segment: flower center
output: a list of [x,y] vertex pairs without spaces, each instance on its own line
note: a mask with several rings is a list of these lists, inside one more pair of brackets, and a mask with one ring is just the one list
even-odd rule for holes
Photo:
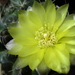
[[49,29],[43,27],[41,28],[37,31],[36,31],[35,35],[35,39],[38,40],[38,47],[43,48],[47,48],[53,46],[56,42],[56,38],[54,33],[47,30]]

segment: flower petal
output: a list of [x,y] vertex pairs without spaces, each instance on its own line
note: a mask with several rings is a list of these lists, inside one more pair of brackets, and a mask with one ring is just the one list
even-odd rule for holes
[[20,25],[24,30],[26,32],[30,31],[33,35],[37,29],[36,26],[37,25],[35,25],[30,21],[28,17],[23,14],[19,14],[19,23]]
[[55,53],[55,52],[52,47],[51,47],[47,49],[44,56],[45,63],[48,64],[55,58],[56,58]]
[[60,72],[59,71],[61,72],[61,67],[60,62],[57,57],[55,51],[54,52],[53,48],[48,48],[45,53],[44,59],[47,66],[53,70],[56,71]]
[[70,53],[75,54],[75,45],[69,45],[68,43],[67,48],[68,49]]
[[29,61],[29,67],[33,70],[39,65],[43,58],[44,54],[44,50],[43,49],[34,54],[30,56]]
[[31,21],[35,24],[38,29],[42,27],[43,25],[41,20],[34,12],[30,11],[29,10],[28,14],[30,21]]
[[61,64],[61,69],[62,69],[61,73],[63,73],[67,74],[68,73],[70,69],[70,65],[66,66],[68,65]]
[[27,11],[23,10],[19,10],[18,13],[18,14],[22,14],[27,15]]
[[55,47],[56,48],[62,51],[63,50],[66,48],[66,44],[62,43],[60,44],[56,44]]
[[49,65],[48,63],[48,67],[55,71],[59,72],[60,74],[62,72],[61,67],[60,61],[57,59],[55,59],[51,61]]
[[[37,43],[37,39],[36,41],[34,35],[32,35],[30,31],[27,32],[23,29],[19,27],[12,27],[14,28],[10,28],[9,31],[9,32],[14,39],[14,41],[18,43],[23,45],[32,44],[36,44]],[[29,42],[30,40],[30,44]],[[31,41],[32,41],[32,42],[31,43]],[[34,41],[34,42],[33,43],[33,41]]]
[[37,44],[37,40],[34,39],[36,38],[27,37],[29,38],[25,37],[24,40],[22,37],[24,37],[24,36],[21,36],[21,38],[18,37],[17,39],[16,37],[14,41],[18,43],[26,46],[29,45],[36,45]]
[[15,70],[16,69],[20,69],[26,67],[28,65],[28,61],[29,57],[18,57],[14,65]]
[[31,46],[26,46],[22,48],[18,55],[21,57],[25,57],[35,53],[40,50],[39,46],[38,48],[37,45],[33,45]]
[[75,45],[75,37],[69,38],[71,37],[66,38],[68,37],[64,38],[63,38],[58,41],[64,43],[65,43],[73,45]]
[[66,33],[65,37],[71,37],[75,36],[75,26],[73,26],[73,27],[69,29],[67,35]]
[[8,51],[9,54],[18,55],[18,54],[21,50],[23,46],[19,44],[17,44],[11,48],[12,49]]
[[45,63],[43,59],[42,62],[38,65],[37,69],[40,73],[44,73],[44,74],[48,72],[50,70]]
[[75,14],[70,14],[66,16],[68,17],[65,18],[65,22],[67,20],[75,20],[74,16],[75,18]]
[[[11,28],[10,27],[9,32],[13,38],[19,38],[17,37],[23,38],[23,39],[27,36],[32,37],[34,36],[32,35],[31,35],[30,31],[27,32],[23,31],[25,30],[19,27],[12,27],[14,28]],[[25,37],[23,37],[21,36],[25,36]],[[25,34],[26,35],[24,35],[24,34]]]
[[[13,38],[18,37],[18,35],[20,35],[22,31],[20,32],[19,28],[19,24],[17,23],[13,23],[9,25],[8,30],[8,31]],[[17,35],[16,36],[16,34],[17,34]]]
[[70,62],[69,57],[69,52],[68,51],[64,49],[65,50],[60,50],[54,47],[54,49],[57,55],[58,60],[63,64],[69,66],[70,64],[70,63],[69,60]]
[[64,22],[60,27],[56,33],[58,36],[57,35],[58,39],[59,39],[63,37],[67,32],[67,30],[74,26],[75,26],[75,20],[68,20]]
[[66,4],[62,6],[57,9],[56,16],[56,20],[53,28],[53,32],[56,32],[58,29],[60,25],[61,25],[65,18],[67,13],[68,8],[68,4]]
[[60,27],[57,32],[57,34],[65,31],[74,26],[75,26],[75,20],[68,20],[64,22]]
[[8,29],[15,27],[19,27],[18,23],[11,23],[8,27]]
[[46,0],[44,4],[45,11],[47,11],[53,3],[52,0]]
[[49,23],[48,27],[49,25],[48,29],[49,27],[50,31],[54,23],[56,18],[56,13],[55,6],[56,5],[52,4],[49,9],[48,8],[46,13],[47,21],[48,25]]
[[58,40],[59,40],[65,36],[68,32],[68,30],[63,32],[62,32],[58,34],[56,34]]
[[43,6],[39,3],[35,1],[34,0],[33,8],[32,6],[32,10],[37,16],[38,14],[39,18],[42,18],[40,19],[44,22],[46,18],[45,17],[45,10]]

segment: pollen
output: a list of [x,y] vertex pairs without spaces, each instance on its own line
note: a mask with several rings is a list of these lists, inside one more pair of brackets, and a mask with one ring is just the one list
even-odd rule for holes
[[38,47],[43,48],[47,48],[52,46],[57,43],[57,41],[56,37],[54,33],[46,29],[45,30],[46,26],[45,28],[44,27],[40,28],[37,32],[36,30],[35,37],[35,38],[38,42]]

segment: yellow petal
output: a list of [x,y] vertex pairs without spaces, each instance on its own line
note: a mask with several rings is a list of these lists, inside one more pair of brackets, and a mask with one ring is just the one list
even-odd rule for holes
[[[20,44],[25,45],[36,45],[37,44],[37,40],[35,40],[35,38],[30,37],[26,36],[26,37],[24,36],[26,35],[15,38],[15,40],[14,41]],[[23,38],[21,37],[25,37],[26,38]]]
[[30,11],[29,10],[28,15],[30,20],[35,24],[36,28],[38,28],[38,29],[42,27],[43,25],[41,19],[40,20],[39,16],[37,16],[34,12]]
[[44,22],[46,18],[45,17],[45,10],[43,6],[39,3],[35,1],[34,0],[33,8],[32,6],[32,10],[37,16],[38,14],[39,18],[42,18],[40,19]]
[[14,66],[16,69],[20,69],[26,67],[28,65],[28,61],[29,57],[18,57],[14,65]]
[[11,48],[12,49],[8,51],[9,54],[18,55],[18,54],[21,50],[23,46],[19,44],[17,44]]
[[75,20],[68,20],[64,22],[60,27],[56,33],[58,36],[57,35],[58,40],[63,37],[68,33],[68,30],[74,26],[75,26]]
[[22,14],[27,15],[27,11],[23,10],[19,10],[18,13],[18,14]]
[[31,46],[26,46],[22,48],[18,55],[21,57],[25,57],[35,53],[40,50],[39,46],[38,48],[37,45],[33,45]]
[[67,74],[68,73],[70,69],[70,65],[67,66],[63,64],[61,64],[62,71],[60,72],[63,73]]
[[52,0],[46,0],[44,4],[45,11],[47,11],[53,3]]
[[44,50],[43,49],[34,54],[30,56],[29,61],[29,67],[33,70],[39,65],[43,58],[44,54]]
[[68,30],[66,31],[58,33],[60,34],[57,33],[56,35],[58,40],[59,40],[65,36],[68,32]]
[[71,14],[67,15],[67,17],[65,18],[65,22],[67,20],[75,20],[75,14]]
[[31,35],[30,31],[26,32],[25,30],[20,27],[12,27],[14,28],[9,28],[9,30],[8,30],[12,37],[15,38],[23,38],[24,39],[26,37],[33,37],[33,35]]
[[55,51],[52,49],[51,48],[47,49],[47,51],[45,53],[44,59],[47,66],[51,69],[58,72],[61,72],[61,67],[60,62],[57,57]]
[[61,63],[68,66],[69,64],[70,66],[69,54],[69,52],[68,51],[64,49],[65,50],[60,50],[56,48],[54,48],[55,51],[58,59],[60,62]]
[[74,38],[67,37],[69,38],[63,38],[58,41],[64,43],[65,43],[73,45],[75,45],[75,38],[73,37]]
[[68,51],[73,54],[75,54],[75,45],[69,45],[68,43],[67,47]]
[[[10,28],[9,31],[9,32],[11,35],[15,40],[14,41],[18,43],[23,45],[32,44],[36,44],[37,43],[37,39],[36,41],[34,35],[32,35],[30,31],[27,31],[27,32],[23,29],[19,27],[12,27],[14,28]],[[26,30],[27,30],[27,29],[26,28]],[[32,42],[31,43],[31,41],[32,41]],[[34,41],[34,42],[33,43],[33,41]],[[30,42],[30,43],[29,44],[29,42]]]
[[68,20],[64,22],[60,27],[57,32],[58,35],[60,33],[66,31],[72,27],[75,26],[75,20]]
[[56,44],[55,47],[56,48],[62,51],[63,50],[66,48],[66,44],[62,43],[60,44]]
[[18,23],[11,23],[8,27],[9,30],[14,27],[19,27]]
[[19,25],[23,28],[25,32],[29,32],[29,31],[33,34],[35,34],[36,29],[37,31],[36,25],[31,22],[27,16],[23,14],[19,14],[18,18],[19,16]]
[[45,63],[43,59],[42,62],[38,65],[37,70],[42,73],[45,73],[49,71],[50,70]]
[[61,25],[65,18],[67,13],[68,7],[68,5],[66,4],[62,6],[57,9],[56,16],[56,20],[53,28],[53,32],[56,32],[58,29],[60,25]]
[[60,73],[62,72],[60,62],[58,59],[54,59],[54,61],[53,59],[49,65],[48,63],[49,68],[51,68],[51,69]]
[[[68,4],[64,4],[66,5],[63,5],[57,9],[57,16],[56,21],[60,19],[61,17],[63,21],[66,16],[68,9]],[[59,15],[60,15],[60,16],[59,17]]]
[[71,37],[75,36],[75,26],[71,28],[70,28],[65,36],[66,37]]
[[44,55],[45,49],[39,49],[41,50],[37,52],[37,58],[39,58],[39,60],[42,60]]
[[48,10],[47,8],[46,14],[48,26],[49,29],[51,30],[55,21],[56,17],[56,13],[55,6],[53,3]]
[[47,49],[45,53],[44,58],[45,62],[47,65],[47,67],[50,62],[51,64],[51,61],[55,59],[56,58],[57,58],[56,54],[52,47],[51,47]]

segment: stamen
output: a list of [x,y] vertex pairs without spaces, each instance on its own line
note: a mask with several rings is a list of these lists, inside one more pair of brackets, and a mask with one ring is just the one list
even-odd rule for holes
[[55,43],[56,45],[56,38],[54,33],[49,31],[48,30],[46,26],[47,26],[45,23],[45,27],[40,28],[37,32],[36,30],[35,37],[35,38],[38,42],[38,47],[43,48],[45,48],[53,46]]

